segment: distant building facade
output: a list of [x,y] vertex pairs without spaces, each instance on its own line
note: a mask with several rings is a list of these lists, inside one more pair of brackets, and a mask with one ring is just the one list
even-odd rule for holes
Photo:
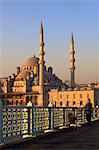
[[52,89],[49,93],[49,100],[52,105],[58,107],[62,106],[67,107],[84,107],[86,103],[87,103],[89,98],[90,98],[91,102],[93,106],[99,105],[99,89],[96,88],[92,89],[91,88],[87,89],[82,89],[84,88],[80,89],[75,88],[73,89],[68,89],[66,90],[62,89],[64,90]]

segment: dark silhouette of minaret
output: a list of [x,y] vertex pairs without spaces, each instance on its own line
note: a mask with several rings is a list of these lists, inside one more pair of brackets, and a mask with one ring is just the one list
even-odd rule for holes
[[75,66],[74,61],[75,63],[74,55],[75,51],[74,50],[74,42],[73,33],[72,31],[71,36],[70,49],[70,67],[71,75],[71,79],[70,84],[71,88],[74,88],[75,86],[75,74],[74,69],[75,71]]

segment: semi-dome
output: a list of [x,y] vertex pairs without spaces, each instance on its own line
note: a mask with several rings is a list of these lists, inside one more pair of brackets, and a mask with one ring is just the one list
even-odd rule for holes
[[28,72],[26,71],[21,71],[16,78],[17,79],[26,79],[27,77]]

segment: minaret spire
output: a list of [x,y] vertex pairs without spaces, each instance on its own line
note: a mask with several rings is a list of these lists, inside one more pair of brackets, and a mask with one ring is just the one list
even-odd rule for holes
[[39,56],[39,84],[41,91],[41,102],[42,104],[40,105],[44,105],[44,53],[45,55],[44,50],[44,41],[43,28],[42,22],[41,20],[40,27],[40,43]]
[[75,51],[74,50],[74,42],[73,33],[72,31],[71,36],[70,49],[70,64],[71,78],[71,88],[75,87],[75,75],[74,77],[75,73],[74,75],[75,66],[74,61],[75,63],[74,55]]
[[[40,27],[40,44],[43,43],[44,44],[43,41],[43,27],[42,22],[41,20]],[[43,46],[44,46],[44,45],[43,45]]]

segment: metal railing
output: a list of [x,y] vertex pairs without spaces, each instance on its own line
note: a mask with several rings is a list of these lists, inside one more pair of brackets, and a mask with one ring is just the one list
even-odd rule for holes
[[[76,108],[72,107],[68,108],[64,107],[42,107],[24,106],[4,106],[2,105],[2,101],[0,101],[0,143],[5,143],[10,141],[10,142],[20,137],[21,138],[23,138],[25,134],[26,135],[30,136],[31,135],[35,135],[42,132],[49,131],[62,128],[64,127],[68,127],[71,125],[72,125],[76,126],[80,124],[84,124],[86,121],[85,109],[83,108]],[[99,108],[93,108],[92,119],[92,121],[98,120],[99,118]],[[74,116],[75,120],[74,122],[71,122],[69,117],[70,115]]]

